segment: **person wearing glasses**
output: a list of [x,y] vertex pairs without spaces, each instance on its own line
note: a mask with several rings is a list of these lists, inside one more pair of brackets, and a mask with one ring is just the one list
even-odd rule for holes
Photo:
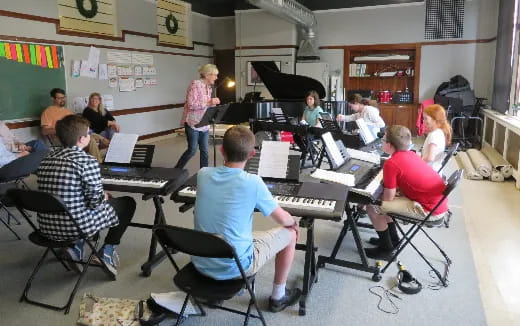
[[349,107],[355,112],[350,115],[346,115],[338,114],[336,118],[338,122],[349,122],[354,121],[359,119],[363,119],[369,128],[370,128],[376,133],[385,127],[385,122],[381,117],[377,108],[366,104],[367,102],[361,95],[356,93],[349,95],[348,100]]
[[208,146],[209,126],[195,127],[201,120],[208,108],[220,104],[219,98],[213,96],[213,90],[214,84],[218,77],[218,68],[213,64],[206,64],[198,69],[200,78],[191,82],[188,89],[185,102],[183,116],[182,114],[181,125],[185,130],[188,148],[182,155],[175,166],[175,168],[184,168],[187,163],[196,153],[198,145],[200,152],[200,168],[208,167]]
[[[399,241],[397,227],[387,213],[393,213],[421,220],[425,218],[435,207],[442,198],[446,186],[442,178],[420,157],[413,151],[408,150],[411,143],[411,134],[408,128],[398,125],[387,127],[382,146],[384,151],[391,156],[385,163],[383,167],[383,192],[381,206],[367,205],[366,210],[379,237],[370,239],[370,243],[378,247],[365,249],[366,254],[369,258],[388,260],[391,256],[393,248]],[[448,203],[446,198],[436,209],[426,225],[435,226],[442,225],[445,216],[448,211]]]

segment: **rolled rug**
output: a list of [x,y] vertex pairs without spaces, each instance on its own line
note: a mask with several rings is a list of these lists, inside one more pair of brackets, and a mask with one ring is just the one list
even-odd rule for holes
[[467,153],[471,160],[474,166],[478,173],[482,175],[484,177],[490,177],[493,168],[490,162],[484,154],[478,150],[474,149],[469,149],[468,148]]
[[513,168],[494,148],[489,146],[484,146],[481,150],[481,151],[488,159],[494,168],[500,171],[504,177],[505,178],[511,177],[513,172]]
[[475,169],[469,157],[466,152],[460,151],[456,157],[460,164],[460,165],[464,170],[464,174],[467,179],[474,180],[482,180],[483,176],[478,173]]

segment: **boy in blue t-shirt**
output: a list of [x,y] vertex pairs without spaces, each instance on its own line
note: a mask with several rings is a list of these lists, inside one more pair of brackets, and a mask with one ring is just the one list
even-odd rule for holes
[[[255,137],[249,129],[241,126],[235,126],[226,131],[221,149],[224,157],[224,166],[202,168],[197,174],[197,198],[195,206],[195,229],[222,235],[235,249],[242,266],[248,275],[254,274],[270,259],[276,256],[274,281],[272,294],[269,300],[269,309],[275,313],[297,302],[302,292],[298,289],[286,289],[286,282],[294,256],[296,243],[298,236],[298,225],[294,218],[276,203],[267,187],[259,176],[247,173],[243,170],[246,163],[254,154]],[[206,258],[193,256],[192,260],[198,271],[210,277],[220,280],[239,278],[240,272],[233,259]],[[265,216],[270,216],[282,226],[266,231],[252,232],[253,212],[256,207]]]

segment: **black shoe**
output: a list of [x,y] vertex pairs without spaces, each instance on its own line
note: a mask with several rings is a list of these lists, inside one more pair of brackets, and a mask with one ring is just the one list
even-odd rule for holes
[[[379,246],[380,242],[380,241],[379,237],[371,237],[368,242],[368,243],[372,245]],[[391,241],[394,247],[397,247],[400,241],[400,239],[394,240],[392,239]]]
[[284,310],[286,307],[291,306],[297,303],[301,296],[301,290],[297,288],[291,289],[287,289],[286,287],[285,294],[281,299],[277,300],[275,300],[271,298],[269,298],[269,310],[272,312],[278,312]]
[[365,248],[365,253],[367,257],[378,260],[382,260],[389,261],[392,256],[393,250],[386,250],[379,247],[374,247],[376,248]]

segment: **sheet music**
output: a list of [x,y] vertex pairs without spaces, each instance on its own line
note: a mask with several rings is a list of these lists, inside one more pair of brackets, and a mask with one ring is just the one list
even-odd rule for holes
[[341,173],[333,171],[329,171],[321,169],[316,169],[310,176],[318,179],[337,183],[352,187],[355,185],[355,179],[354,175],[345,173]]
[[271,112],[274,114],[279,115],[283,115],[283,111],[282,108],[278,108],[274,107],[272,109],[271,107]]
[[339,149],[330,132],[329,132],[322,134],[322,138],[325,145],[327,149],[327,152],[331,157],[332,155],[331,159],[334,163],[334,168],[336,168],[340,166],[344,163],[345,160],[342,155]]
[[290,142],[266,141],[262,142],[262,149],[260,155],[260,160],[258,170],[258,175],[262,177],[278,178],[285,179],[287,175],[289,153],[290,147]]
[[110,144],[105,158],[105,162],[116,163],[130,163],[132,156],[134,148],[138,138],[138,134],[133,134],[115,133],[110,142]]
[[376,138],[372,131],[363,119],[357,119],[356,122],[360,132],[360,134],[366,144],[373,142]]

